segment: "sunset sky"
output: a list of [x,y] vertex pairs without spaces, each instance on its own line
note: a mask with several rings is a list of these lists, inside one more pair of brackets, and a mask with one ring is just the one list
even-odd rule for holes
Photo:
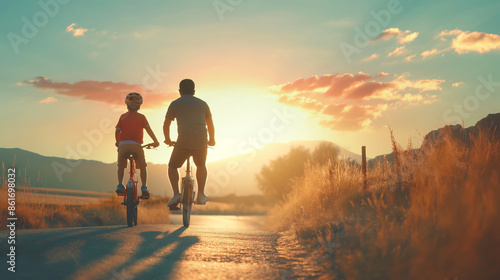
[[[426,133],[443,125],[462,123],[469,127],[488,114],[500,112],[500,22],[498,1],[249,1],[242,0],[197,1],[9,1],[2,4],[0,92],[2,98],[0,147],[9,148],[17,147],[48,156],[92,159],[110,163],[115,161],[114,128],[120,115],[126,111],[124,98],[128,92],[137,91],[143,94],[145,101],[141,111],[147,118],[161,143],[164,139],[162,128],[168,104],[178,96],[178,82],[187,77],[196,82],[196,96],[206,101],[211,109],[216,129],[217,147],[209,152],[209,160],[221,159],[273,142],[286,142],[298,140],[328,140],[356,153],[366,144],[369,157],[390,152],[389,126],[393,130],[398,141],[405,144],[410,138],[417,147]],[[170,149],[163,145],[157,150],[146,153],[149,161],[163,164],[168,161]],[[144,143],[151,142],[146,134]]]

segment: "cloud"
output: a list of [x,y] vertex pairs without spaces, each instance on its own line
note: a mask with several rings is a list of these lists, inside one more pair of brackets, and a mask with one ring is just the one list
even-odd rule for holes
[[88,31],[88,29],[82,28],[76,28],[75,30],[74,26],[77,24],[73,23],[67,27],[66,30],[68,32],[72,32],[74,37],[83,36],[84,34],[84,33]]
[[51,96],[49,97],[48,97],[44,99],[39,101],[39,103],[52,103],[58,101],[57,99]]
[[125,97],[129,92],[138,92],[143,95],[144,101],[143,108],[154,108],[163,107],[165,102],[173,99],[176,94],[157,94],[145,89],[139,85],[129,84],[122,82],[100,81],[86,80],[73,83],[61,82],[56,82],[44,76],[39,76],[34,79],[22,83],[32,85],[39,89],[46,91],[53,91],[60,95],[81,98],[84,100],[100,102],[116,105],[123,105]]
[[437,55],[442,53],[447,50],[445,49],[446,50],[441,50],[433,49],[431,50],[427,50],[421,53],[421,55],[424,59],[430,56],[432,56]]
[[373,119],[377,118],[382,112],[387,111],[388,105],[368,106],[353,105],[341,104],[331,105],[324,110],[323,113],[332,117],[326,119],[320,120],[319,124],[330,129],[340,131],[355,131],[366,128],[371,124]]
[[[413,41],[418,37],[419,33],[420,32],[413,32],[399,39],[400,44],[409,43]],[[408,29],[407,31],[404,32],[408,32]]]
[[412,55],[405,57],[405,60],[409,62],[413,60],[412,59],[416,57],[416,55]]
[[452,86],[453,87],[460,87],[465,83],[463,82],[455,82],[457,83],[453,83]]
[[405,46],[399,46],[401,47],[397,47],[395,50],[388,54],[388,57],[394,56],[398,56],[402,55],[408,51],[406,50]]
[[459,35],[464,32],[461,30],[456,29],[454,30],[445,30],[440,33],[437,37],[440,37],[454,35]]
[[377,59],[378,57],[379,59],[379,55],[376,53],[375,53],[370,56],[361,60],[364,62],[366,62]]
[[[296,101],[298,97],[302,97],[306,100],[312,99],[320,101],[324,99],[335,97],[339,98],[355,100],[370,99],[385,99],[390,100],[397,99],[397,93],[402,90],[413,89],[420,91],[425,91],[442,90],[440,85],[445,80],[427,79],[414,81],[406,79],[406,75],[397,76],[393,81],[387,82],[381,82],[380,79],[387,77],[387,73],[382,72],[374,76],[359,71],[358,75],[347,73],[342,75],[336,74],[327,74],[320,77],[314,76],[306,79],[300,78],[295,81],[271,87],[274,92],[280,95],[294,96]],[[388,92],[393,93],[390,98],[381,93]]]
[[405,75],[401,75],[396,78],[392,83],[397,90],[401,91],[409,89],[415,89],[420,92],[431,91],[441,91],[442,89],[441,84],[445,82],[445,80],[434,79],[430,79],[416,80],[414,81],[406,79]]
[[402,44],[410,43],[411,42],[417,38],[419,34],[419,32],[411,32],[410,30],[402,31],[398,28],[389,28],[383,31],[382,31],[380,35],[375,38],[374,41],[381,40],[389,40],[393,38],[397,38],[399,43]]
[[496,34],[492,34],[481,32],[474,32],[458,30],[445,30],[440,33],[437,37],[456,36],[453,38],[451,47],[459,54],[467,53],[470,51],[481,53],[481,54],[495,50],[500,50],[500,36]]
[[322,117],[321,125],[336,130],[359,130],[368,127],[374,119],[393,106],[403,103],[412,104],[428,104],[436,101],[437,96],[428,94],[427,92],[442,90],[441,84],[446,81],[435,79],[409,80],[406,74],[394,76],[391,81],[383,81],[388,78],[388,74],[383,72],[373,76],[365,73],[360,72],[356,74],[328,74],[321,76],[314,76],[307,78],[301,78],[294,81],[271,87],[272,91],[279,96],[278,101],[288,105],[301,108]]

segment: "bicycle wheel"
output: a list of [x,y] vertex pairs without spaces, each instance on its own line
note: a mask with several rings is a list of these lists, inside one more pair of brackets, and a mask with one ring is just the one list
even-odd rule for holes
[[135,209],[134,218],[134,226],[137,226],[137,221],[138,213],[137,215],[138,211],[138,207],[136,205]]
[[186,178],[183,182],[182,184],[183,188],[182,203],[183,221],[183,225],[188,228],[190,224],[190,215],[192,203],[192,197],[193,187],[191,183],[190,185],[189,179]]
[[127,224],[130,228],[131,227],[134,225],[134,215],[136,218],[136,210],[135,203],[133,197],[134,196],[133,191],[133,187],[131,183],[129,183],[127,187]]

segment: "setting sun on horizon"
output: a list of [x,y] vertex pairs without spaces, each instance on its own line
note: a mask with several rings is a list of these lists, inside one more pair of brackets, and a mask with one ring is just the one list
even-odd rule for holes
[[[499,7],[497,1],[466,2],[456,5],[449,1],[374,1],[367,5],[362,1],[321,1],[313,3],[297,1],[193,1],[178,3],[151,1],[136,3],[109,2],[105,5],[99,1],[73,2],[53,0],[5,3],[1,13],[4,23],[0,28],[3,65],[0,80],[4,105],[2,112],[2,148],[16,147],[48,156],[89,159],[110,163],[115,162],[114,129],[120,115],[126,111],[124,97],[131,91],[141,92],[145,100],[140,112],[145,115],[160,142],[164,140],[162,129],[168,104],[177,98],[180,79],[191,78],[196,84],[196,96],[206,101],[212,110],[217,144],[208,154],[208,161],[214,161],[244,153],[271,143],[284,143],[298,141],[330,141],[358,155],[362,146],[366,146],[369,158],[391,152],[389,127],[399,142],[407,142],[410,138],[417,147],[429,131],[448,124],[473,125],[488,114],[497,112],[500,104],[498,67],[500,50],[499,19],[495,12]],[[172,150],[163,144],[157,150],[147,151],[148,162],[167,163]],[[144,142],[149,144],[150,138],[145,133]]]

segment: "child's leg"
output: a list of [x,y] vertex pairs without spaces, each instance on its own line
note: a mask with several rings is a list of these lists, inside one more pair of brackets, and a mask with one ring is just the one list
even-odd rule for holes
[[143,148],[139,145],[134,145],[133,148],[133,152],[137,155],[136,162],[136,166],[140,171],[140,177],[142,182],[142,186],[146,186],[147,180],[147,164],[146,162]]
[[119,166],[118,169],[118,184],[121,185],[123,184],[124,172],[125,168],[123,168]]
[[122,146],[119,146],[118,149],[118,160],[117,158],[118,166],[117,176],[118,178],[118,184],[121,185],[123,184],[124,172],[125,169],[127,165],[127,162],[125,158],[124,159],[124,154],[125,152]]
[[143,187],[144,186],[146,186],[147,176],[147,170],[146,166],[141,166],[140,169],[140,175]]

